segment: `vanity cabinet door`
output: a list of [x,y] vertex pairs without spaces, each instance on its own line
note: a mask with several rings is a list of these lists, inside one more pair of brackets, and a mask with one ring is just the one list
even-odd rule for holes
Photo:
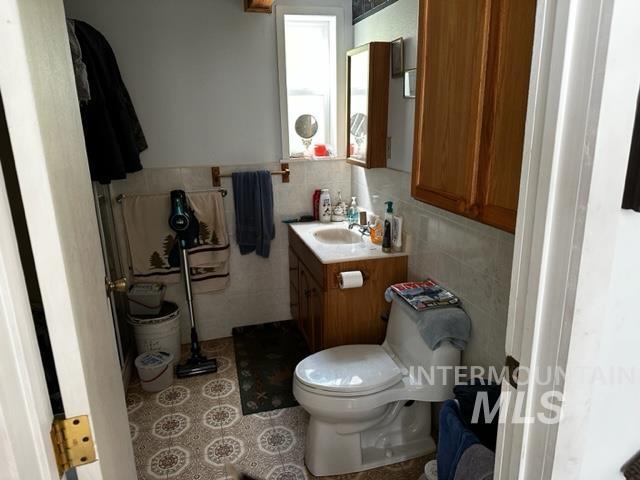
[[299,322],[299,260],[291,248],[289,248],[289,275],[290,297],[290,311],[293,319]]
[[299,263],[299,306],[298,321],[299,327],[309,346],[312,351],[316,351],[316,340],[315,335],[316,325],[322,318],[317,316],[316,307],[316,302],[315,298],[321,293],[317,289],[317,285],[304,265],[305,264]]
[[311,345],[312,351],[318,351],[324,348],[323,336],[324,314],[324,302],[325,296],[319,284],[312,279],[310,283],[310,290],[308,293],[309,321],[309,325],[312,330],[312,335],[313,341]]

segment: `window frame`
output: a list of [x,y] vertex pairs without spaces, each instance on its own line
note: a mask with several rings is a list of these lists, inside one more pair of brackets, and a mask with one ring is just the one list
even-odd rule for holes
[[289,160],[291,154],[289,140],[288,95],[286,68],[285,28],[285,15],[335,16],[336,28],[336,37],[335,41],[336,51],[336,122],[332,127],[336,132],[336,145],[334,145],[334,158],[345,158],[346,148],[346,126],[345,122],[346,110],[346,58],[347,46],[345,42],[345,35],[347,28],[344,9],[340,7],[327,7],[276,5],[276,21],[277,55],[280,105],[280,115],[282,139],[282,160]]

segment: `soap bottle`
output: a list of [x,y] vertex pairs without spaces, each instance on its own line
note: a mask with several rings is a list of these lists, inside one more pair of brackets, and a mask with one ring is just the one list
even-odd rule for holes
[[322,189],[321,192],[319,202],[319,209],[320,221],[323,223],[329,223],[331,220],[332,209],[331,206],[331,198],[328,189]]
[[349,224],[358,223],[359,219],[359,215],[355,196],[353,196],[348,211],[347,218],[348,216],[348,220]]
[[383,252],[388,253],[392,252],[392,246],[393,248],[392,239],[393,213],[393,201],[388,201],[384,203],[388,206],[385,213],[384,224],[384,229],[382,247]]
[[383,242],[383,236],[384,234],[383,223],[379,216],[373,216],[370,228],[370,235],[372,244],[381,245]]
[[397,214],[393,216],[392,231],[392,241],[393,251],[398,252],[402,252],[402,235],[403,217]]

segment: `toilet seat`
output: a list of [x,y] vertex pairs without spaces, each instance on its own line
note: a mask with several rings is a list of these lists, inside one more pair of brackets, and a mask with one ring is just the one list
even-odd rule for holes
[[403,371],[382,346],[378,345],[345,345],[324,350],[307,357],[298,364],[295,370],[295,377],[304,386],[321,394],[345,396],[360,396],[379,392],[399,382],[403,376]]

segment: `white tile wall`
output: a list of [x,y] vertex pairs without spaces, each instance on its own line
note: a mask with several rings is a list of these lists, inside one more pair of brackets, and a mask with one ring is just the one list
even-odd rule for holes
[[472,338],[463,355],[463,363],[467,365],[500,366],[504,363],[504,350],[514,237],[510,234],[434,207],[411,198],[410,191],[410,174],[390,169],[366,170],[352,166],[352,194],[357,196],[360,206],[379,215],[384,214],[384,201],[393,200],[395,211],[404,217],[405,245],[410,254],[409,261],[409,279],[419,280],[429,277],[437,280],[460,296],[472,322]]
[[[253,254],[242,256],[234,242],[234,226],[233,195],[230,178],[223,178],[222,183],[229,193],[225,200],[225,208],[232,245],[230,286],[223,292],[196,296],[196,307],[201,335],[206,340],[230,335],[232,327],[289,319],[287,229],[281,220],[310,212],[312,191],[317,188],[330,188],[333,196],[341,189],[344,201],[348,201],[351,194],[356,195],[360,206],[378,214],[383,214],[385,200],[394,200],[395,210],[404,217],[405,247],[409,252],[409,274],[411,279],[435,278],[462,298],[473,325],[472,339],[463,355],[463,362],[468,365],[499,366],[503,364],[509,290],[513,248],[513,235],[448,212],[412,199],[410,193],[410,174],[390,169],[365,170],[357,167],[349,167],[344,161],[291,162],[291,181],[287,185],[274,176],[274,191],[277,229],[270,259],[263,259]],[[211,188],[209,167],[146,169],[112,185],[113,199],[119,194],[167,192],[175,188],[194,190]],[[172,285],[168,290],[168,298],[185,307],[182,285]],[[233,170],[278,169],[277,164],[238,166]],[[115,203],[118,236],[124,245],[119,205]],[[188,340],[188,321],[182,321],[183,339]]]
[[[222,186],[229,191],[224,203],[232,248],[230,269],[231,275],[229,287],[225,291],[195,296],[195,306],[201,339],[211,339],[229,336],[233,327],[289,319],[288,254],[287,226],[281,220],[311,213],[311,200],[313,191],[317,188],[330,188],[333,197],[340,190],[345,201],[349,200],[351,188],[350,169],[344,161],[304,161],[290,164],[291,172],[290,183],[283,183],[278,175],[273,177],[276,224],[276,237],[272,244],[270,259],[264,259],[254,254],[242,256],[235,243],[233,191],[230,178],[222,178]],[[172,189],[180,188],[189,191],[212,188],[210,169],[206,167],[190,168],[168,168],[146,169],[129,176],[126,180],[112,182],[112,196],[114,200],[119,194],[152,193],[168,192]],[[182,284],[168,287],[167,299],[178,303],[187,315]],[[119,204],[114,201],[117,233],[121,246],[126,246],[122,225],[122,218]],[[277,163],[236,167],[232,170],[280,169]],[[188,320],[181,321],[183,341],[188,341]],[[222,166],[221,173],[228,173],[229,169]],[[124,265],[129,265],[128,259],[124,253]]]

